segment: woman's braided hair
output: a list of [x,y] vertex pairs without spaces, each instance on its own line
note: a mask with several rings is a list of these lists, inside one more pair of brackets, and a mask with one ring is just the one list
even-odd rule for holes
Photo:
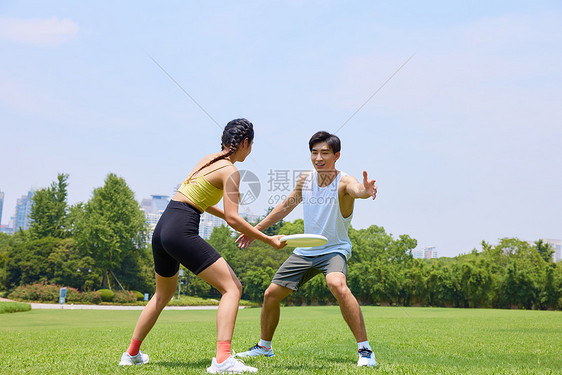
[[233,154],[239,147],[246,137],[250,143],[252,142],[254,137],[253,124],[245,118],[241,118],[230,121],[225,127],[221,139],[221,150],[229,149],[228,151],[216,157],[197,170],[192,176],[196,175],[201,170],[208,166]]

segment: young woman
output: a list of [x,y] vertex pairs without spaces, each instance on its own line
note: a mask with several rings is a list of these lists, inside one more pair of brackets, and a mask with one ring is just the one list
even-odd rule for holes
[[[222,218],[234,229],[246,235],[260,240],[278,249],[286,245],[279,240],[281,236],[268,236],[253,227],[238,215],[238,206],[240,177],[234,163],[244,161],[251,151],[254,135],[252,123],[245,119],[237,119],[227,123],[222,136],[222,150],[204,157],[195,167],[173,197],[160,219],[155,229],[152,241],[156,278],[156,292],[142,312],[136,325],[130,346],[122,356],[119,365],[130,365],[143,364],[149,361],[148,355],[139,351],[140,345],[156,322],[161,312],[173,296],[177,286],[177,280],[180,263],[214,287],[222,294],[217,313],[217,351],[207,372],[212,373],[224,373],[258,372],[256,368],[248,366],[231,356],[231,342],[242,289],[241,284],[230,267],[217,251],[198,235],[200,215],[205,211]],[[215,206],[223,197],[224,211]]]

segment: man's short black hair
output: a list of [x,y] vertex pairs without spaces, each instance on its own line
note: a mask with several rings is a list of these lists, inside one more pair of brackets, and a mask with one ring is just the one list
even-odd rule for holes
[[313,146],[318,143],[325,142],[328,144],[334,154],[341,151],[341,143],[339,137],[333,134],[331,134],[325,131],[319,131],[312,136],[309,142],[309,150],[312,151]]

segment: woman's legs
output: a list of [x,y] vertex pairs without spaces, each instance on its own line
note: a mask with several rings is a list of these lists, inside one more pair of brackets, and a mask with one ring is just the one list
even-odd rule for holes
[[[222,294],[217,313],[216,325],[217,327],[217,341],[222,343],[226,342],[231,343],[242,290],[242,285],[226,261],[222,257],[197,275],[205,281],[214,287]],[[142,342],[156,322],[161,312],[173,296],[176,290],[177,284],[177,272],[175,276],[169,277],[162,277],[156,273],[156,292],[149,302],[143,310],[137,322],[133,335],[133,339]],[[217,354],[217,361],[220,362],[219,357]]]
[[[221,256],[217,261],[197,275],[214,287],[222,294],[218,309],[216,322],[217,330],[217,362],[221,363],[224,358],[225,353],[220,351],[228,350],[230,356],[230,344],[233,334],[235,322],[239,306],[239,302],[242,291],[242,285],[226,261]],[[224,342],[228,342],[228,346],[224,346]]]
[[137,322],[133,335],[133,339],[137,340],[142,342],[156,322],[161,312],[173,296],[176,290],[178,274],[177,273],[171,277],[164,277],[156,274],[156,292],[143,310]]

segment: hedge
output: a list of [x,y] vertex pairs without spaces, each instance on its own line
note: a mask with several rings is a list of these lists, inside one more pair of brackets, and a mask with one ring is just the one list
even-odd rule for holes
[[[108,289],[103,289],[96,291],[88,291],[81,293],[76,288],[67,287],[67,292],[65,302],[72,303],[98,304],[102,302],[129,303],[133,303],[144,300],[144,295],[137,291],[119,291],[115,292]],[[52,284],[38,284],[23,285],[16,288],[13,292],[9,294],[8,298],[23,301],[32,301],[52,303],[58,303],[61,286]]]
[[116,293],[109,289],[101,289],[97,291],[100,293],[102,301],[105,302],[112,302]]
[[29,311],[31,310],[31,306],[30,304],[15,302],[0,302],[0,314],[5,313],[9,313],[22,312]]

